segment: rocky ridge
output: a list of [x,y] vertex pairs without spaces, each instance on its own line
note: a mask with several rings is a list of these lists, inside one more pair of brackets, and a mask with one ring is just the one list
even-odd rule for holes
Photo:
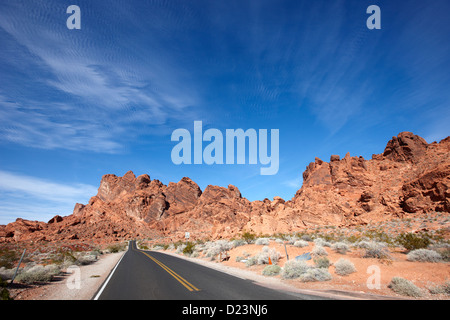
[[370,160],[348,154],[342,159],[336,155],[331,156],[328,163],[318,158],[309,164],[303,174],[303,186],[290,201],[285,201],[280,197],[251,202],[242,196],[238,188],[234,186],[222,187],[208,185],[203,192],[194,181],[186,177],[175,183],[164,184],[146,174],[137,177],[130,170],[122,177],[109,174],[103,176],[96,196],[92,197],[87,205],[76,204],[73,213],[65,217],[56,216],[46,223],[19,219],[5,226],[0,226],[0,242],[81,240],[106,241],[139,238],[150,238],[169,237],[173,239],[183,239],[185,232],[190,232],[192,239],[212,239],[232,237],[246,231],[258,233],[296,232],[317,225],[352,226],[435,211],[450,213],[450,138],[429,144],[422,138],[409,132],[402,132],[388,142],[383,154],[374,154]]

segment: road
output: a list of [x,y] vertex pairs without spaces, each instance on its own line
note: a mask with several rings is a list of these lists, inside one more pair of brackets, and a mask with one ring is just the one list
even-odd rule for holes
[[257,285],[251,281],[239,278],[192,262],[159,252],[138,250],[134,241],[131,241],[128,250],[96,296],[97,300],[286,300],[310,298],[294,293],[283,292]]

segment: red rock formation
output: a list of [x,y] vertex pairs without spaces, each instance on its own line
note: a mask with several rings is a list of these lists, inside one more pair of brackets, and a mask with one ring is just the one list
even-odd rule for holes
[[348,154],[342,159],[336,155],[332,155],[329,163],[317,158],[309,164],[303,174],[303,186],[289,202],[275,196],[273,201],[267,200],[250,202],[242,196],[238,188],[231,185],[227,187],[209,186],[202,192],[197,184],[186,177],[176,183],[172,182],[167,186],[145,174],[137,177],[130,170],[122,178],[109,174],[102,177],[97,195],[92,197],[87,205],[76,204],[72,215],[65,217],[56,216],[47,223],[20,219],[5,226],[0,226],[0,241],[100,240],[109,241],[116,239],[149,238],[168,236],[177,239],[183,238],[185,232],[189,231],[192,238],[227,238],[247,230],[259,233],[293,232],[315,225],[349,226],[400,217],[413,213],[426,213],[432,211],[450,212],[450,137],[436,143],[427,144],[424,139],[405,131],[388,142],[383,154],[373,155],[371,161]]
[[414,161],[424,155],[428,146],[427,142],[422,138],[410,132],[402,132],[397,137],[393,137],[388,143],[383,154],[386,159],[397,161]]

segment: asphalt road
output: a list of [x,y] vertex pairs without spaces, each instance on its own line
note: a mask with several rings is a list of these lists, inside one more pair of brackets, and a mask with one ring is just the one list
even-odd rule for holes
[[312,298],[297,294],[278,291],[255,284],[251,281],[239,278],[192,262],[159,252],[138,250],[135,242],[131,242],[129,248],[103,287],[95,297],[99,300],[286,300]]

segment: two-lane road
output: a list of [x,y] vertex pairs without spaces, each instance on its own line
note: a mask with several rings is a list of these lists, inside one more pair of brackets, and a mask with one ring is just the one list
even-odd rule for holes
[[115,299],[126,300],[130,299],[137,300],[217,300],[283,300],[302,299],[300,295],[271,289],[261,286],[249,281],[220,272],[180,258],[158,252],[138,250],[134,241],[131,241],[129,248],[112,274],[95,298],[103,300],[111,300]]

